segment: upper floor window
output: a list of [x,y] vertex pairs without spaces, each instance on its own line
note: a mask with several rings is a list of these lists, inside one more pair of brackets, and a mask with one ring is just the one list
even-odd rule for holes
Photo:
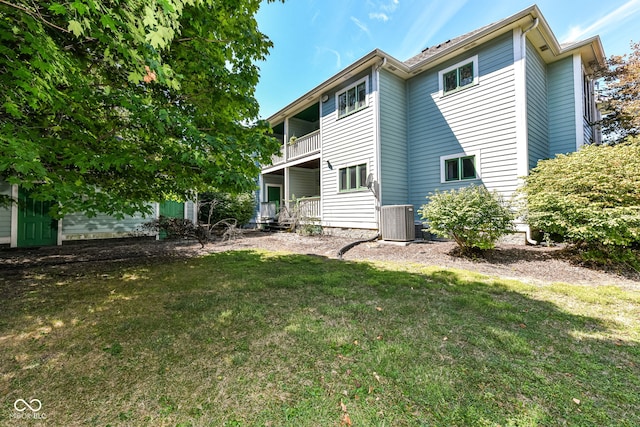
[[584,116],[586,120],[590,123],[594,123],[594,117],[593,110],[594,106],[593,97],[593,83],[591,79],[587,75],[583,75],[583,106]]
[[367,106],[366,98],[367,92],[367,82],[366,78],[350,86],[337,94],[338,106],[338,118],[348,115]]
[[440,158],[441,166],[441,183],[466,180],[471,180],[480,178],[477,166],[479,157],[479,153],[466,154],[465,153],[447,156],[443,156]]
[[473,86],[478,83],[478,57],[476,56],[460,62],[439,72],[439,89],[443,95],[455,92],[467,87]]
[[367,169],[367,164],[359,164],[361,165],[352,166],[339,169],[339,191],[343,192],[346,191],[360,190],[366,188]]

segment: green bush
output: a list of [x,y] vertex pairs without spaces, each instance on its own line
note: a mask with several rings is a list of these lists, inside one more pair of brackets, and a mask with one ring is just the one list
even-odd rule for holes
[[514,215],[510,208],[495,191],[491,192],[484,187],[471,185],[460,189],[443,192],[432,193],[428,198],[429,202],[421,207],[419,211],[423,219],[428,222],[431,233],[442,237],[454,239],[464,255],[476,250],[492,249],[499,238],[513,231],[513,223]]
[[249,223],[255,212],[256,206],[255,197],[253,193],[232,194],[220,192],[208,192],[199,195],[199,222],[214,224],[219,221],[225,219],[232,218],[236,219],[239,226]]
[[548,160],[541,161],[525,180],[525,185],[521,188],[526,204],[524,214],[526,220],[531,227],[547,233],[559,235],[566,241],[590,249],[596,249],[614,253],[621,248],[637,246],[640,241],[640,139],[633,142],[611,146],[585,146],[580,151]]

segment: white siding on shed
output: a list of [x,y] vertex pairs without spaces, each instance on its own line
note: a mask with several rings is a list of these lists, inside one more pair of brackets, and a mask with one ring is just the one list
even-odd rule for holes
[[[8,244],[10,240],[11,232],[11,207],[0,207],[0,244]],[[0,181],[0,195],[11,196],[11,185],[5,181]]]
[[89,217],[78,213],[66,215],[62,221],[62,230],[63,240],[76,240],[93,239],[110,238],[131,237],[133,233],[140,232],[143,223],[150,221],[153,217],[152,213],[146,217],[140,214],[132,216],[126,216],[120,219],[104,214],[99,214],[94,217]]

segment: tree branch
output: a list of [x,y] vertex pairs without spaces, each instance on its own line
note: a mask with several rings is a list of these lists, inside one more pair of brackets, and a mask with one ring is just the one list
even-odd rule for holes
[[40,21],[49,26],[65,33],[69,33],[69,31],[50,22],[43,17],[38,10],[33,11],[23,6],[17,5],[9,2],[5,0],[0,0],[0,4],[3,4],[8,6],[22,11],[30,16],[35,19]]
[[210,43],[217,43],[226,44],[231,43],[231,40],[222,40],[206,39],[198,37],[187,37],[185,38],[177,39],[176,41],[180,43],[185,42],[196,40],[204,41]]

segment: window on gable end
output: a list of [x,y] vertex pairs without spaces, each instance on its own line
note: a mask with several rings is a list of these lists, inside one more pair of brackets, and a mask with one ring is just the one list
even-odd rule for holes
[[367,106],[367,81],[366,78],[337,93],[338,113],[338,119],[364,108]]
[[443,95],[456,92],[460,90],[474,85],[478,83],[478,57],[475,56],[466,60],[462,61],[439,72],[439,84],[440,90]]

